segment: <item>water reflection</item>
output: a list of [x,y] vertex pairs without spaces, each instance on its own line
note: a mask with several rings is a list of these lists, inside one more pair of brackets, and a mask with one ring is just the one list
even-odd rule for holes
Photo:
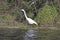
[[24,36],[24,40],[35,40],[37,37],[36,32],[37,34],[37,31],[32,29],[30,29],[26,31]]
[[52,30],[48,29],[50,30],[44,29],[40,29],[38,30],[34,29],[36,30],[32,29],[25,29],[15,28],[17,29],[13,28],[0,28],[0,40],[60,40],[60,30]]

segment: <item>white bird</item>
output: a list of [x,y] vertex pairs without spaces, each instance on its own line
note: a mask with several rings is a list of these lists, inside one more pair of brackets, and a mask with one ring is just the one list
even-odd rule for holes
[[30,18],[28,18],[24,9],[21,9],[21,11],[23,11],[26,19],[29,24],[34,24],[38,25],[35,21]]

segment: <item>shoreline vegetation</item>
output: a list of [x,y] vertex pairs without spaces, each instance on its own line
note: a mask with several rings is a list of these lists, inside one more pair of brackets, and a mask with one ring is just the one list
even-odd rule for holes
[[[57,1],[55,0],[55,1],[52,1],[50,0],[50,1],[49,0],[48,1],[45,1],[43,0],[41,1],[41,0],[36,1],[36,3],[30,6],[29,8],[30,2],[32,2],[32,1],[27,1],[27,0],[24,1],[22,0],[23,1],[23,4],[21,5],[26,11],[27,12],[27,16],[31,18],[34,20],[38,23],[38,26],[36,27],[34,25],[31,25],[31,27],[30,27],[30,25],[28,25],[28,23],[26,21],[25,17],[24,17],[23,13],[20,11],[21,8],[19,8],[19,4],[17,6],[16,3],[17,1],[14,1],[14,0],[9,0],[7,1],[7,0],[4,1],[0,1],[0,27],[4,28],[3,27],[5,28],[5,27],[8,27],[8,28],[11,27],[14,28],[15,27],[15,28],[18,28],[19,27],[19,28],[23,28],[24,29],[24,28],[27,29],[27,28],[35,28],[35,29],[38,29],[38,27],[40,28],[42,27],[42,28],[50,28],[50,27],[54,27],[54,28],[60,28],[60,15],[59,15],[59,8],[58,8]],[[20,1],[17,3],[22,2]],[[37,4],[39,4],[38,6]],[[4,26],[6,26],[4,27]],[[38,3],[37,3],[38,2]],[[52,2],[52,3],[51,2]],[[50,3],[51,3],[51,4]]]

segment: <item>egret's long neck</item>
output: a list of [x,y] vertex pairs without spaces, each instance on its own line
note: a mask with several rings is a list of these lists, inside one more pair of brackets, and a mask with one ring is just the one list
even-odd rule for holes
[[28,18],[25,11],[24,12],[25,18]]

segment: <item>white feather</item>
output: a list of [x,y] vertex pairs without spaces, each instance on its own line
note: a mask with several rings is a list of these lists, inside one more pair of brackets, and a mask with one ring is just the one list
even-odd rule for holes
[[29,24],[34,24],[38,25],[35,21],[30,18],[28,18],[24,9],[20,9],[24,12],[25,17]]

